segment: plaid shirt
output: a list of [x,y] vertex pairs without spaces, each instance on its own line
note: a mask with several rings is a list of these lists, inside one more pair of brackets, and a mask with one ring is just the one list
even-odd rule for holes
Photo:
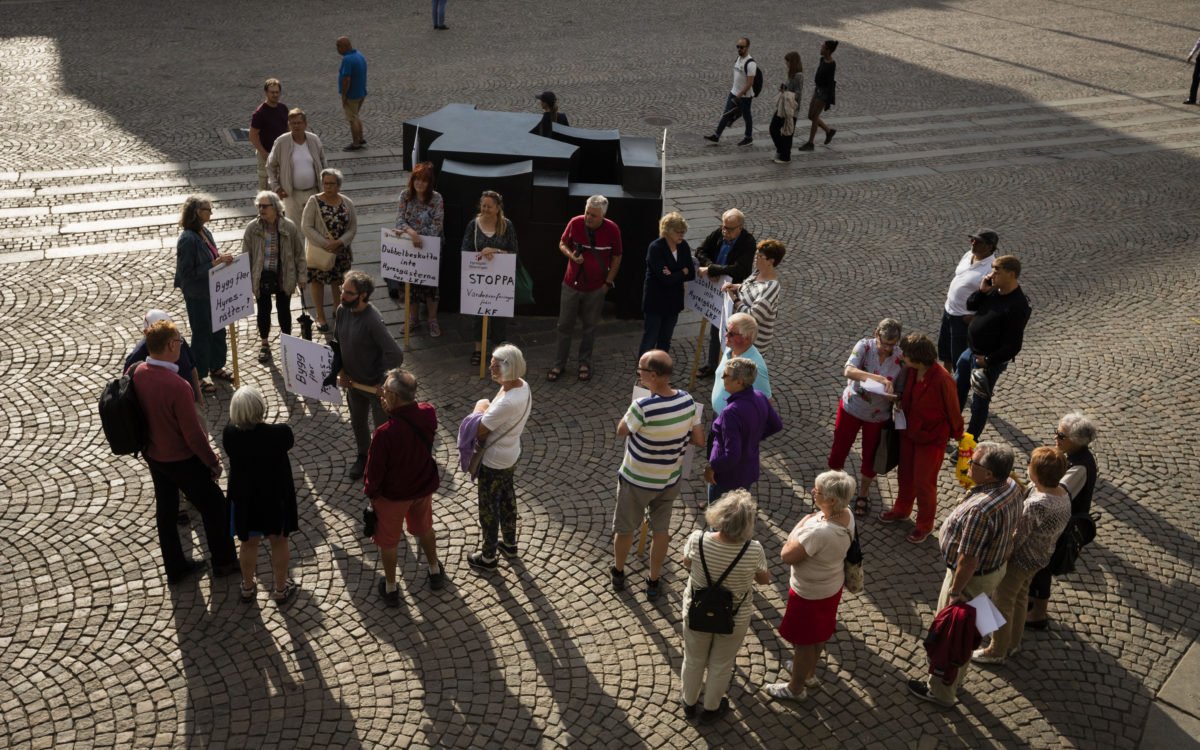
[[978,558],[979,562],[976,575],[991,573],[1007,561],[1013,549],[1013,535],[1021,515],[1022,501],[1014,481],[1006,481],[976,486],[961,504],[953,510],[943,525],[940,540],[941,553],[948,568],[954,569],[960,554]]

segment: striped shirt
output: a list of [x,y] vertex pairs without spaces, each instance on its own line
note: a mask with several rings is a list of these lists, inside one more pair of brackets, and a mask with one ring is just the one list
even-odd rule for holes
[[1014,532],[1020,519],[1023,503],[1015,482],[1006,479],[998,482],[976,486],[963,502],[951,512],[940,531],[940,547],[944,562],[949,568],[954,569],[960,555],[975,557],[979,560],[975,575],[983,575],[994,571],[1007,561],[1014,546]]
[[[687,586],[684,591],[683,611],[686,619],[694,589],[706,588],[709,584],[704,571],[706,565],[713,584],[719,579],[741,551],[742,544],[728,544],[718,540],[715,533],[697,529],[690,534],[684,545],[684,558],[691,561]],[[721,585],[733,594],[735,626],[748,623],[754,611],[752,590],[755,583],[754,576],[759,570],[768,570],[765,553],[759,541],[750,541],[745,553]],[[700,555],[701,537],[703,537],[703,564]]]
[[738,298],[735,307],[735,312],[748,313],[753,317],[758,325],[758,331],[753,344],[761,351],[765,351],[769,346],[773,337],[773,328],[777,317],[780,289],[779,280],[759,281],[756,272],[744,281],[737,292]]
[[671,396],[652,395],[633,401],[625,415],[624,421],[630,433],[626,440],[625,452],[619,475],[635,486],[653,490],[665,489],[678,481],[682,472],[683,456],[693,428],[700,424],[701,418],[693,399],[686,391],[678,390]]

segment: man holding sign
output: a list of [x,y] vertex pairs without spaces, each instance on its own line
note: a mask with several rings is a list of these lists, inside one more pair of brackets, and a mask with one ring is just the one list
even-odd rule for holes
[[[373,279],[361,271],[351,271],[346,274],[341,290],[340,305],[335,312],[333,345],[334,357],[332,368],[323,385],[327,387],[335,383],[347,389],[347,398],[358,456],[346,475],[352,479],[360,479],[364,473],[372,434],[368,426],[368,411],[377,430],[387,419],[379,400],[377,390],[388,370],[401,367],[404,353],[388,332],[379,311],[368,301],[374,287]],[[367,392],[359,387],[364,385],[377,392]]]
[[590,380],[590,366],[596,328],[599,322],[606,292],[614,287],[622,257],[622,240],[619,227],[605,216],[609,201],[602,195],[594,195],[587,199],[584,214],[570,220],[561,238],[559,249],[568,259],[561,290],[560,307],[557,329],[557,352],[554,364],[546,376],[549,381],[556,381],[565,369],[576,317],[582,322],[582,339],[580,344],[578,380]]
[[[729,284],[741,284],[750,274],[756,250],[756,241],[753,235],[744,228],[745,216],[738,208],[730,208],[721,217],[721,227],[709,234],[696,252],[696,260],[700,273],[713,280],[723,276],[730,276]],[[707,377],[714,374],[721,352],[720,330],[714,327],[710,332],[709,347],[706,365],[701,367],[698,372],[699,377]]]

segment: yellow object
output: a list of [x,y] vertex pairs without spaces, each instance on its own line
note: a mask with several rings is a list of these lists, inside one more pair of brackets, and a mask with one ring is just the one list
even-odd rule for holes
[[964,433],[963,437],[960,439],[958,447],[958,460],[956,466],[956,477],[958,481],[964,488],[969,489],[973,487],[974,483],[969,474],[969,467],[976,445],[976,441],[973,435],[969,433]]

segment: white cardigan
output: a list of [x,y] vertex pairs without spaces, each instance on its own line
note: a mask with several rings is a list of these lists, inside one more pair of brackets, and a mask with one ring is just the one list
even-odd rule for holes
[[[301,223],[301,228],[308,242],[323,248],[326,241],[330,238],[317,202],[319,193],[309,198],[304,208]],[[339,193],[340,199],[346,207],[348,218],[348,224],[346,230],[340,238],[345,249],[349,250],[357,230],[357,221],[355,208],[353,203],[347,196]]]

